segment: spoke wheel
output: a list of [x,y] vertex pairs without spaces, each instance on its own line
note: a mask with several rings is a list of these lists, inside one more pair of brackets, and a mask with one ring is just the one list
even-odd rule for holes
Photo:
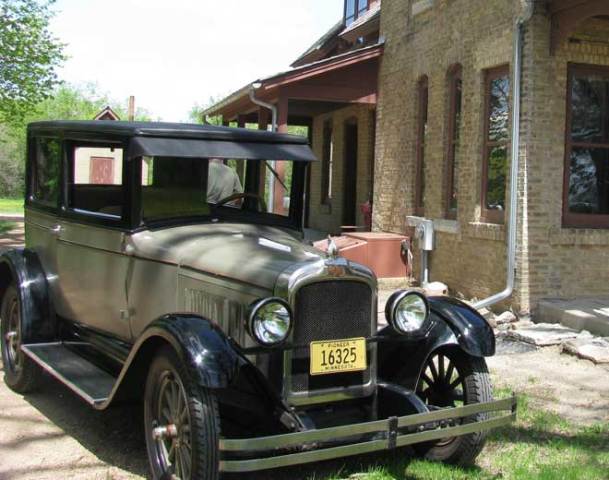
[[40,374],[38,367],[25,356],[21,349],[23,339],[22,332],[22,315],[20,299],[17,290],[13,284],[5,290],[0,307],[0,343],[5,376],[5,381],[10,388],[19,393],[26,393],[36,388],[39,382]]
[[218,452],[219,424],[215,397],[209,392],[200,388],[196,383],[191,381],[179,359],[169,347],[159,353],[152,363],[147,377],[144,409],[147,447],[153,478],[157,479],[186,480],[215,480],[218,476]]
[[7,363],[6,368],[11,370],[12,373],[19,374],[22,368],[23,356],[20,350],[21,339],[20,312],[18,299],[15,295],[7,300],[6,315],[7,331],[3,333],[4,341],[7,354]]
[[[438,351],[429,357],[422,371],[417,387],[417,394],[428,406],[430,410],[460,407],[468,404],[492,401],[492,389],[487,367],[484,359],[470,356],[458,350]],[[484,446],[485,432],[477,432],[469,435],[445,438],[438,441],[417,445],[414,449],[427,459],[461,465],[469,465],[473,462]],[[455,420],[451,426],[487,419],[489,414],[479,414],[474,416]]]
[[159,463],[177,479],[190,479],[192,466],[192,447],[190,415],[188,409],[186,394],[183,385],[173,372],[168,370],[163,373],[158,392],[157,405],[152,434],[156,443],[156,451]]

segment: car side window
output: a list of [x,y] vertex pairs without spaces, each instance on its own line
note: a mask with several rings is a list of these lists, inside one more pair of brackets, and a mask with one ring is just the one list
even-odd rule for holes
[[68,206],[72,209],[82,213],[88,213],[111,219],[119,219],[123,217],[125,202],[125,191],[123,181],[123,161],[124,153],[122,148],[100,145],[73,145],[71,149],[68,184]]
[[58,139],[40,138],[35,139],[35,157],[32,167],[32,200],[46,206],[57,206],[59,197],[60,187],[61,155],[61,143]]

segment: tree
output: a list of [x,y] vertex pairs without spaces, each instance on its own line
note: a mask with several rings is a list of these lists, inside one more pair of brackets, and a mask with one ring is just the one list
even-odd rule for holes
[[[105,106],[110,105],[117,114],[123,119],[127,119],[127,98],[122,102],[115,101],[106,94],[98,94],[99,89],[94,83],[78,87],[67,84],[61,84],[52,92],[50,96],[31,108],[21,116],[20,120],[13,119],[10,123],[0,124],[0,196],[7,196],[12,197],[21,196],[23,192],[26,143],[26,132],[27,124],[35,121],[52,120],[92,120]],[[152,118],[146,110],[138,108],[136,112],[135,119],[139,121],[146,121]]]
[[0,0],[0,120],[4,123],[17,121],[36,105],[49,96],[59,82],[56,70],[65,58],[62,52],[64,45],[51,35],[49,28],[49,21],[52,16],[51,7],[55,0]]

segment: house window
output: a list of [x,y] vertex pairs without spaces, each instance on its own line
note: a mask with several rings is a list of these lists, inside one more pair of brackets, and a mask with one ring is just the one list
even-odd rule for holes
[[456,65],[449,70],[448,79],[449,101],[449,112],[447,129],[448,133],[446,157],[446,207],[445,214],[446,218],[453,219],[457,219],[458,199],[458,192],[457,175],[459,163],[460,135],[462,119],[462,86],[461,65]]
[[331,202],[332,196],[332,181],[334,145],[333,144],[333,129],[331,121],[324,122],[323,133],[323,142],[322,165],[321,190],[321,203],[328,206]]
[[415,215],[424,216],[425,182],[425,150],[427,142],[428,128],[428,98],[429,94],[428,87],[428,78],[425,76],[419,80],[417,87],[418,95],[416,153],[416,174],[415,197]]
[[355,20],[367,12],[369,8],[369,0],[345,0],[345,25],[348,26],[352,24]]
[[563,223],[567,226],[609,228],[609,67],[569,65],[569,76],[567,126],[563,213]]
[[509,125],[510,108],[509,103],[510,88],[509,65],[485,71],[485,94],[484,139],[482,179],[482,220],[491,223],[504,223],[508,163]]

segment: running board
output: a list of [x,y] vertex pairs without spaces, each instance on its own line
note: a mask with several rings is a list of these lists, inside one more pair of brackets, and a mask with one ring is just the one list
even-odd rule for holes
[[22,345],[21,350],[31,359],[51,375],[60,381],[92,406],[98,408],[108,400],[116,383],[117,379],[68,348],[64,343],[53,343]]

